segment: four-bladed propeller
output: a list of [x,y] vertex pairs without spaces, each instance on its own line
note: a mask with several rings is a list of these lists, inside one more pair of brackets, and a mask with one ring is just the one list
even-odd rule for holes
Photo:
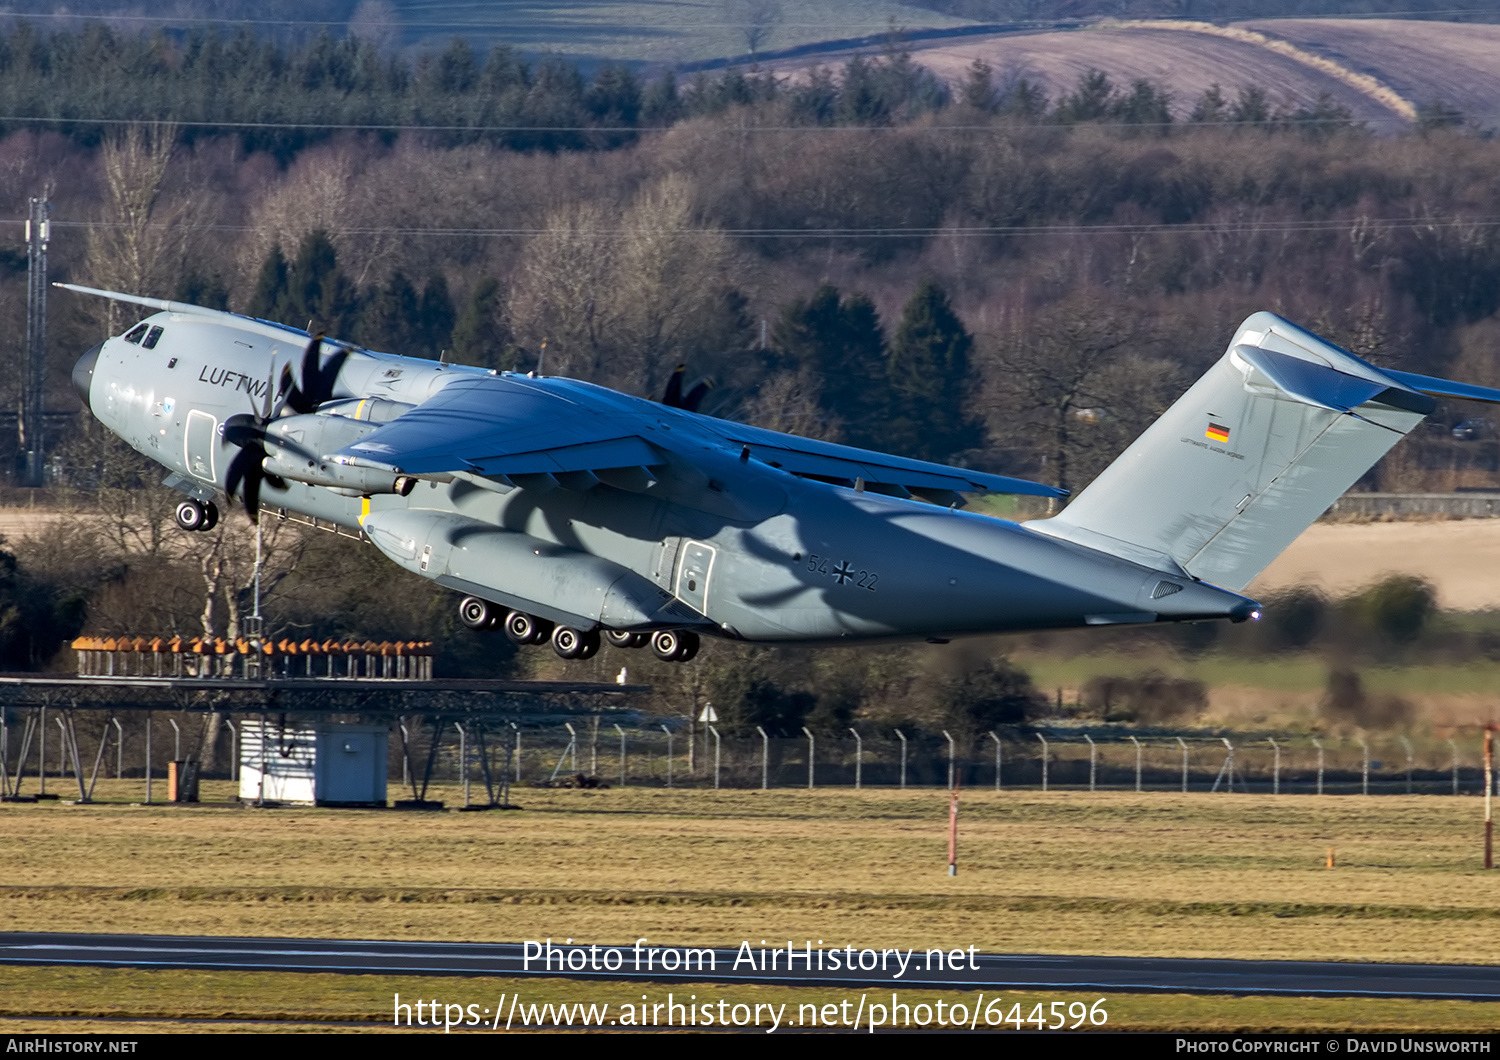
[[679,364],[673,372],[666,386],[661,403],[670,407],[680,408],[692,412],[697,412],[704,398],[711,388],[711,383],[706,380],[699,382],[684,395],[683,388],[686,369],[686,364]]

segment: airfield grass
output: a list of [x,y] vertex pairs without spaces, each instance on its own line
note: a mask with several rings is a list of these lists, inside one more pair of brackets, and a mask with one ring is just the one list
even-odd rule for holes
[[[946,876],[946,792],[930,790],[516,790],[521,812],[458,813],[244,808],[232,805],[8,804],[0,808],[7,839],[0,922],[8,930],[504,941],[575,938],[591,942],[712,945],[800,942],[1021,952],[1386,961],[1487,962],[1500,924],[1499,876],[1483,871],[1481,804],[1477,798],[1428,796],[1339,797],[1133,793],[967,791],[962,794],[959,876]],[[1500,1009],[1462,1003],[1122,997],[1119,1025],[1168,1028],[1298,1027],[1493,1028]],[[132,1010],[143,1018],[164,1012],[212,1018],[353,1019],[356,978],[153,972],[154,998],[192,997],[202,983],[202,1008],[178,1001]],[[146,974],[23,969],[4,972],[6,984],[29,982],[41,993],[3,1006],[6,1017],[128,1015],[99,1005],[131,991],[85,989],[67,976]],[[537,999],[601,998],[615,986],[556,984]],[[141,781],[101,781],[96,798],[139,799]],[[464,986],[413,988],[429,995],[499,992],[463,979]],[[223,982],[250,1000],[222,1004],[208,984]],[[302,997],[306,1010],[269,1004],[272,997]],[[228,799],[229,785],[206,783],[204,797]],[[393,988],[371,986],[382,1013]],[[456,806],[458,790],[435,794]]]
[[[1212,653],[1189,658],[1167,649],[1156,653],[1109,651],[1066,657],[1042,653],[1017,652],[1013,658],[1027,671],[1038,688],[1079,687],[1095,676],[1134,676],[1152,672],[1201,680],[1211,689],[1233,686],[1269,691],[1321,694],[1327,687],[1329,662],[1312,654],[1259,658]],[[1486,658],[1461,662],[1426,665],[1409,663],[1388,667],[1372,667],[1359,671],[1367,692],[1418,697],[1433,695],[1492,695],[1500,680],[1500,663]]]

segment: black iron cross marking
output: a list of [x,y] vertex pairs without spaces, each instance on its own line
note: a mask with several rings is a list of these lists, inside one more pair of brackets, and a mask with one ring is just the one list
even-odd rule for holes
[[856,573],[855,571],[847,561],[842,561],[834,570],[832,573],[840,585],[854,578]]

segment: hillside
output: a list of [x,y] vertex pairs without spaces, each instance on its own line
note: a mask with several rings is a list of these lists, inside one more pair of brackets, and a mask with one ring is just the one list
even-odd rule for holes
[[[1171,95],[1175,118],[1187,118],[1195,101],[1210,85],[1219,84],[1231,100],[1241,87],[1258,86],[1268,91],[1272,104],[1292,108],[1314,104],[1323,96],[1377,128],[1395,128],[1412,120],[1420,106],[1440,99],[1483,121],[1500,111],[1500,26],[1392,20],[1297,19],[1260,21],[1224,27],[1188,22],[1103,23],[1080,30],[1007,33],[912,44],[913,58],[950,84],[960,84],[976,59],[991,65],[1001,86],[1025,77],[1054,98],[1072,90],[1081,76],[1094,69],[1103,70],[1119,86],[1143,77],[1164,86]],[[789,75],[813,64],[805,58],[774,64]],[[844,61],[852,52],[834,51],[818,56],[818,62],[831,65]]]

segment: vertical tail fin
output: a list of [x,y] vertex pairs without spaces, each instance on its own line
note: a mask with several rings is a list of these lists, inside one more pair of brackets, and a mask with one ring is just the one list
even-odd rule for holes
[[[1224,356],[1059,515],[1027,524],[1032,529],[1165,569],[1180,568],[1185,574],[1235,590],[1242,589],[1363,474],[1436,406],[1425,390],[1443,393],[1444,381],[1383,371],[1273,314],[1260,311],[1242,323]],[[1500,392],[1470,387],[1464,396],[1500,401]]]

